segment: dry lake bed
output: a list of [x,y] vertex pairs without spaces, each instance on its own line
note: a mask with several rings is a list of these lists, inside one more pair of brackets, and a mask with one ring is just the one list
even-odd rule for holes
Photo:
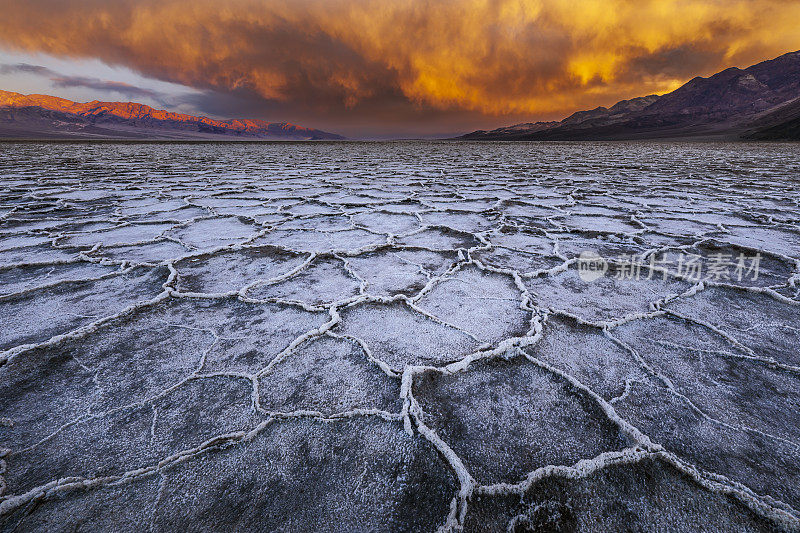
[[164,144],[0,144],[0,531],[798,531],[800,524],[800,148],[797,144],[627,143],[479,144],[402,142],[388,143]]

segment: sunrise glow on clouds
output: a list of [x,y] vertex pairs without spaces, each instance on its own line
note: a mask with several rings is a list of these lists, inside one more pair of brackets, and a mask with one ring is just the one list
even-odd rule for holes
[[265,116],[361,131],[454,131],[524,120],[560,118],[576,110],[611,104],[623,98],[670,91],[697,75],[708,75],[732,65],[742,67],[800,48],[800,2],[776,0],[466,0],[454,1],[388,0],[197,1],[177,0],[128,0],[106,1],[6,0],[0,22],[0,51],[9,54],[41,54],[61,60],[77,61],[97,60],[142,77],[187,87],[198,110],[216,114]]

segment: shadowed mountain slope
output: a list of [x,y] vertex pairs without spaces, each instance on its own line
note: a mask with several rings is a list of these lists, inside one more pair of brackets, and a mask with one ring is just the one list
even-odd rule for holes
[[798,98],[800,94],[800,52],[794,52],[742,69],[732,67],[706,78],[696,77],[673,92],[661,96],[653,95],[621,101],[610,108],[600,107],[592,110],[578,112],[559,122],[547,123],[522,124],[490,131],[476,131],[459,138],[469,140],[590,140],[689,137],[703,137],[769,139],[798,139]]

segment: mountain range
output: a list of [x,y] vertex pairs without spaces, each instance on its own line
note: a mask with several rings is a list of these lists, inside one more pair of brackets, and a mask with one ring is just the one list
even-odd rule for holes
[[128,102],[104,102],[96,101],[81,103],[46,95],[26,95],[0,90],[0,138],[35,139],[141,139],[168,140],[326,140],[344,139],[340,135],[283,122],[270,122],[262,120],[234,119],[225,121],[155,109],[143,104]]
[[641,97],[621,101],[609,108],[603,107],[577,112],[558,122],[540,122],[520,124],[488,131],[479,130],[457,138],[464,140],[612,140],[662,138],[688,138],[800,140],[800,50],[742,69],[731,67],[707,78],[696,77],[671,93]]
[[[456,138],[460,140],[608,140],[678,138],[800,140],[800,50],[742,69],[732,67],[706,78],[696,77],[674,91],[663,95],[650,95],[621,101],[612,106],[577,112],[560,121],[524,123],[488,131],[480,130]],[[131,102],[93,102],[81,103],[46,95],[26,95],[0,90],[0,138],[37,139],[142,139],[165,140],[309,140],[344,139],[340,135],[284,122],[242,119],[222,120],[170,112]]]

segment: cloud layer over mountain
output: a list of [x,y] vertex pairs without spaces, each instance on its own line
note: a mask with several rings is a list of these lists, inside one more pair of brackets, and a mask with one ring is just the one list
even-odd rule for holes
[[315,116],[325,121],[369,125],[425,120],[439,128],[476,120],[505,122],[508,117],[557,118],[576,110],[614,102],[626,97],[672,90],[697,74],[706,75],[731,65],[746,65],[800,47],[800,3],[781,0],[549,0],[387,0],[379,2],[360,0],[233,0],[223,3],[210,0],[86,0],[67,3],[55,0],[6,0],[0,24],[0,49],[75,58],[97,58],[109,64],[125,66],[144,75],[205,90],[208,96],[194,103],[213,113],[240,115],[244,109],[300,120]]

